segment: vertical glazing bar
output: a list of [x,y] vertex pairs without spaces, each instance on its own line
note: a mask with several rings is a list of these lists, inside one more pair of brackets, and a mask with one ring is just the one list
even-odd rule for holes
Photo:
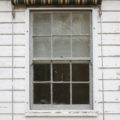
[[31,54],[30,57],[30,70],[31,78],[30,83],[31,89],[30,93],[31,92],[30,96],[31,102],[30,107],[32,107],[34,103],[34,82],[33,84],[34,78],[34,72],[33,68],[34,70],[33,61],[34,55],[33,54],[34,44],[33,39],[34,41],[33,34],[34,36],[33,24],[34,20],[33,16],[34,18],[34,13],[31,13],[30,16],[31,21],[30,26],[31,26],[30,33],[31,34],[30,39],[30,48],[29,49]]
[[52,37],[52,33],[53,19],[53,12],[49,13],[51,14],[51,67],[50,65],[51,69],[51,104],[53,104],[53,65],[52,61],[53,53],[53,48]]
[[[72,61],[70,61],[70,104],[72,104]],[[71,39],[70,43],[71,47],[71,59],[72,57],[72,11],[70,14],[71,27],[71,36],[70,41]]]
[[90,105],[93,106],[93,83],[92,85],[93,81],[92,82],[93,74],[93,39],[92,41],[93,37],[92,34],[93,36],[92,25],[92,20],[93,22],[92,17],[92,13],[90,10],[89,14],[90,20],[89,18],[90,22],[89,21],[90,25],[90,39],[89,37],[90,41],[90,57],[89,70],[89,97]]
[[52,75],[53,71],[53,67],[52,60],[50,65],[51,69],[51,74],[50,72],[51,76],[51,104],[53,104],[53,73]]
[[72,62],[70,60],[70,104],[72,104]]

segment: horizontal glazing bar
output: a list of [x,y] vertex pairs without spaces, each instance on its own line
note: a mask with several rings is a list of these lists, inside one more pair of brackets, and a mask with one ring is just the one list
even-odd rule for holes
[[[40,84],[53,83],[59,84],[63,83],[61,84],[66,83],[70,83],[70,81],[68,82],[64,81],[66,82],[62,81],[55,82],[53,81],[54,82],[48,81],[37,81],[37,80],[32,83],[36,84]],[[77,82],[79,81],[74,82],[76,81],[72,82],[71,80],[71,83],[78,84],[89,84],[90,82],[89,81],[83,82],[84,81]]]
[[[81,36],[84,37],[82,36],[90,37],[90,35],[88,34],[82,34],[78,35],[72,34],[68,34],[70,35],[52,35],[53,36],[63,37],[66,36]],[[36,35],[31,36],[34,37],[51,37],[51,35]]]
[[51,58],[53,59],[49,58],[33,58],[33,61],[39,61],[37,60],[42,61],[70,61],[75,60],[78,61],[76,60],[80,61],[78,60],[83,61],[85,60],[90,61],[92,59],[89,57],[82,57],[76,58],[78,57],[74,58],[69,58],[65,57],[67,58]]

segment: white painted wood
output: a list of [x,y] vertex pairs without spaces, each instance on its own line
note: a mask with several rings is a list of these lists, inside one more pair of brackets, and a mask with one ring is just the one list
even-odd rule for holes
[[7,24],[9,23],[5,24],[0,24],[0,34],[4,34],[7,33],[5,34],[9,33],[8,34],[12,33],[12,24]]
[[[1,57],[0,60],[0,68],[5,68],[3,67],[8,68],[12,67],[12,63],[11,65],[12,60],[11,57]],[[14,59],[14,66],[15,68],[19,68],[23,67],[24,69],[25,65],[25,58],[23,57],[14,57],[13,61]]]
[[[0,46],[0,56],[12,56],[12,47],[10,46]],[[24,46],[14,46],[13,50],[14,48],[14,56],[25,56]],[[4,52],[3,53],[3,51],[4,51]]]
[[[120,113],[120,103],[105,103],[105,113]],[[102,106],[103,108],[102,103],[99,103],[98,107],[99,105],[99,112],[103,113],[102,112]]]
[[[11,113],[12,111],[11,112],[12,108],[12,104],[10,103],[0,103],[0,114],[3,113]],[[24,113],[24,103],[14,103],[14,113]]]
[[[105,120],[119,120],[120,118],[120,104],[120,56],[120,41],[120,34],[116,34],[120,32],[120,0],[104,0],[102,4],[102,8],[103,12],[102,12],[103,40],[103,55],[107,57],[103,57],[103,61],[104,69],[99,68],[101,67],[101,58],[96,56],[101,56],[101,45],[100,47],[101,42],[100,35],[96,33],[100,33],[100,22],[98,10],[94,13],[97,17],[97,19],[94,15],[94,22],[96,22],[93,27],[94,37],[94,44],[93,42],[94,50],[94,81],[94,86],[95,88],[93,92],[94,93],[95,109],[100,111],[102,114],[102,87],[101,89],[102,70],[103,70],[103,74],[105,90],[104,97],[105,95]],[[68,117],[70,116],[64,117],[24,117],[24,113],[25,113],[24,109],[26,106],[29,107],[26,103],[29,102],[29,93],[28,95],[29,89],[29,76],[25,74],[30,72],[25,70],[28,69],[29,62],[28,64],[29,59],[27,58],[26,53],[27,53],[29,57],[29,50],[27,49],[29,46],[29,42],[28,31],[24,28],[28,27],[29,22],[27,18],[28,13],[29,12],[25,13],[26,7],[15,7],[15,14],[16,16],[14,22],[14,33],[18,35],[14,35],[14,72],[14,80],[13,84],[14,90],[13,94],[14,98],[14,113],[15,111],[14,118],[16,120],[57,120],[55,119],[64,120],[66,119],[71,120],[103,120],[101,114],[97,117]],[[0,120],[11,120],[11,114],[6,114],[11,112],[12,108],[11,107],[11,87],[12,85],[11,80],[12,70],[11,65],[12,46],[11,48],[12,39],[11,18],[12,20],[11,11],[11,0],[1,0],[0,3]],[[24,90],[26,86],[26,92]],[[34,112],[32,116],[35,116]],[[108,57],[110,56],[115,56],[113,57]],[[26,61],[24,60],[26,56]],[[25,76],[27,78],[24,80]],[[80,8],[75,8],[78,9]]]
[[24,101],[25,103],[25,92],[23,91],[14,91],[14,101]]
[[0,35],[0,45],[11,45],[12,43],[12,36],[8,35]]
[[[116,56],[120,55],[120,51],[119,53],[120,49],[120,46],[104,46],[102,47],[103,49],[103,56]],[[101,53],[101,46],[99,46],[99,53],[98,53],[100,57]]]
[[102,6],[102,10],[120,10],[120,6],[119,8],[120,4],[120,1],[119,0],[115,1],[117,0],[109,1],[110,0],[106,1],[103,1]]
[[[104,44],[110,44],[108,45],[112,44],[113,46],[113,44],[117,45],[118,44],[119,46],[120,42],[120,34],[114,34],[116,35],[112,34],[104,34],[102,35],[103,43]],[[100,37],[102,36],[99,34],[98,38],[97,41],[98,39],[98,44],[101,44]]]
[[[120,33],[120,23],[102,23],[102,28],[103,26],[102,32],[105,33]],[[100,34],[100,31],[99,32]]]
[[18,23],[14,24],[14,33],[25,33],[25,24],[23,23]]
[[[120,79],[120,70],[118,69],[103,69],[104,75],[103,74],[103,79]],[[102,69],[99,69],[98,75],[98,79],[102,79],[102,74],[101,76]]]
[[14,35],[14,44],[17,45],[25,45],[25,40],[26,40],[24,35]]
[[2,68],[4,69],[0,69],[0,78],[11,78],[12,77],[12,73],[10,68],[5,69],[7,68]]
[[[114,114],[116,115],[112,114],[108,114],[110,115],[106,114],[105,116],[105,120],[119,120],[120,118],[120,114]],[[100,120],[102,120],[102,115],[100,115]]]
[[[0,24],[0,34],[8,34],[12,33],[12,24],[8,23],[4,24]],[[14,26],[14,33],[20,33],[18,34],[23,33],[25,32],[25,24],[23,23],[15,23]]]
[[16,16],[15,17],[14,22],[25,22],[25,12],[16,12]]
[[[112,102],[117,102],[115,103],[120,102],[120,91],[114,91],[116,92],[111,91],[107,92],[107,91],[104,93],[105,99],[104,98],[105,102],[109,102],[107,103]],[[97,93],[99,94],[99,98],[98,102],[102,102],[102,92]]]
[[[104,83],[104,90],[120,90],[120,80],[105,80]],[[102,90],[102,80],[99,80],[99,90]]]
[[[5,114],[7,115],[1,114],[0,115],[1,120],[12,120],[11,114]],[[25,120],[26,119],[23,114],[19,115],[21,114],[15,114],[14,117],[15,120]]]
[[10,2],[12,1],[0,1],[0,11],[11,11],[11,3]]
[[11,115],[7,115],[1,114],[0,117],[2,120],[12,120],[12,119]]
[[[0,103],[3,103],[10,102],[11,104],[12,100],[12,96],[11,98],[12,92],[10,91],[0,91]],[[25,92],[23,91],[14,91],[13,94],[14,101],[12,102],[24,102],[25,100]]]
[[120,12],[103,12],[102,15],[102,22],[120,22]]
[[11,98],[11,94],[12,96],[11,91],[0,91],[0,102],[10,102],[12,97]]
[[25,69],[23,68],[18,68],[20,69],[15,68],[14,71],[14,78],[25,78]]
[[[3,22],[11,22],[12,19],[11,12],[3,13],[2,11],[0,14],[1,18],[0,16],[0,23]],[[1,3],[1,2],[0,1],[0,3]]]
[[[0,90],[11,90],[12,88],[12,81],[10,80],[0,80]],[[14,80],[13,83],[13,89],[16,90],[24,90],[25,89],[25,85],[24,82],[26,81],[22,80]]]
[[[109,58],[105,57],[103,60],[103,66],[106,67],[117,67],[115,68],[120,67],[120,58],[113,57]],[[99,62],[98,63],[100,68],[101,66],[101,58],[99,58]],[[108,63],[108,61],[109,61],[109,62]]]

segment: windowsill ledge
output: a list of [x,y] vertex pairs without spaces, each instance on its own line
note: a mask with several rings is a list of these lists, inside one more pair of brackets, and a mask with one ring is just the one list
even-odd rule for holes
[[26,118],[27,117],[38,117],[36,116],[41,117],[49,117],[47,116],[54,117],[97,117],[98,113],[97,111],[93,110],[48,110],[50,111],[46,110],[47,111],[39,110],[31,110],[25,113]]

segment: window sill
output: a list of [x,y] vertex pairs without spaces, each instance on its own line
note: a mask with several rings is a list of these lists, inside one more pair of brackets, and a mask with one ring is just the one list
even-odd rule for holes
[[36,116],[40,117],[38,116],[43,117],[49,117],[47,116],[54,117],[97,117],[98,113],[97,111],[93,110],[43,110],[45,111],[41,110],[31,110],[25,113],[26,118],[27,117],[36,117]]

